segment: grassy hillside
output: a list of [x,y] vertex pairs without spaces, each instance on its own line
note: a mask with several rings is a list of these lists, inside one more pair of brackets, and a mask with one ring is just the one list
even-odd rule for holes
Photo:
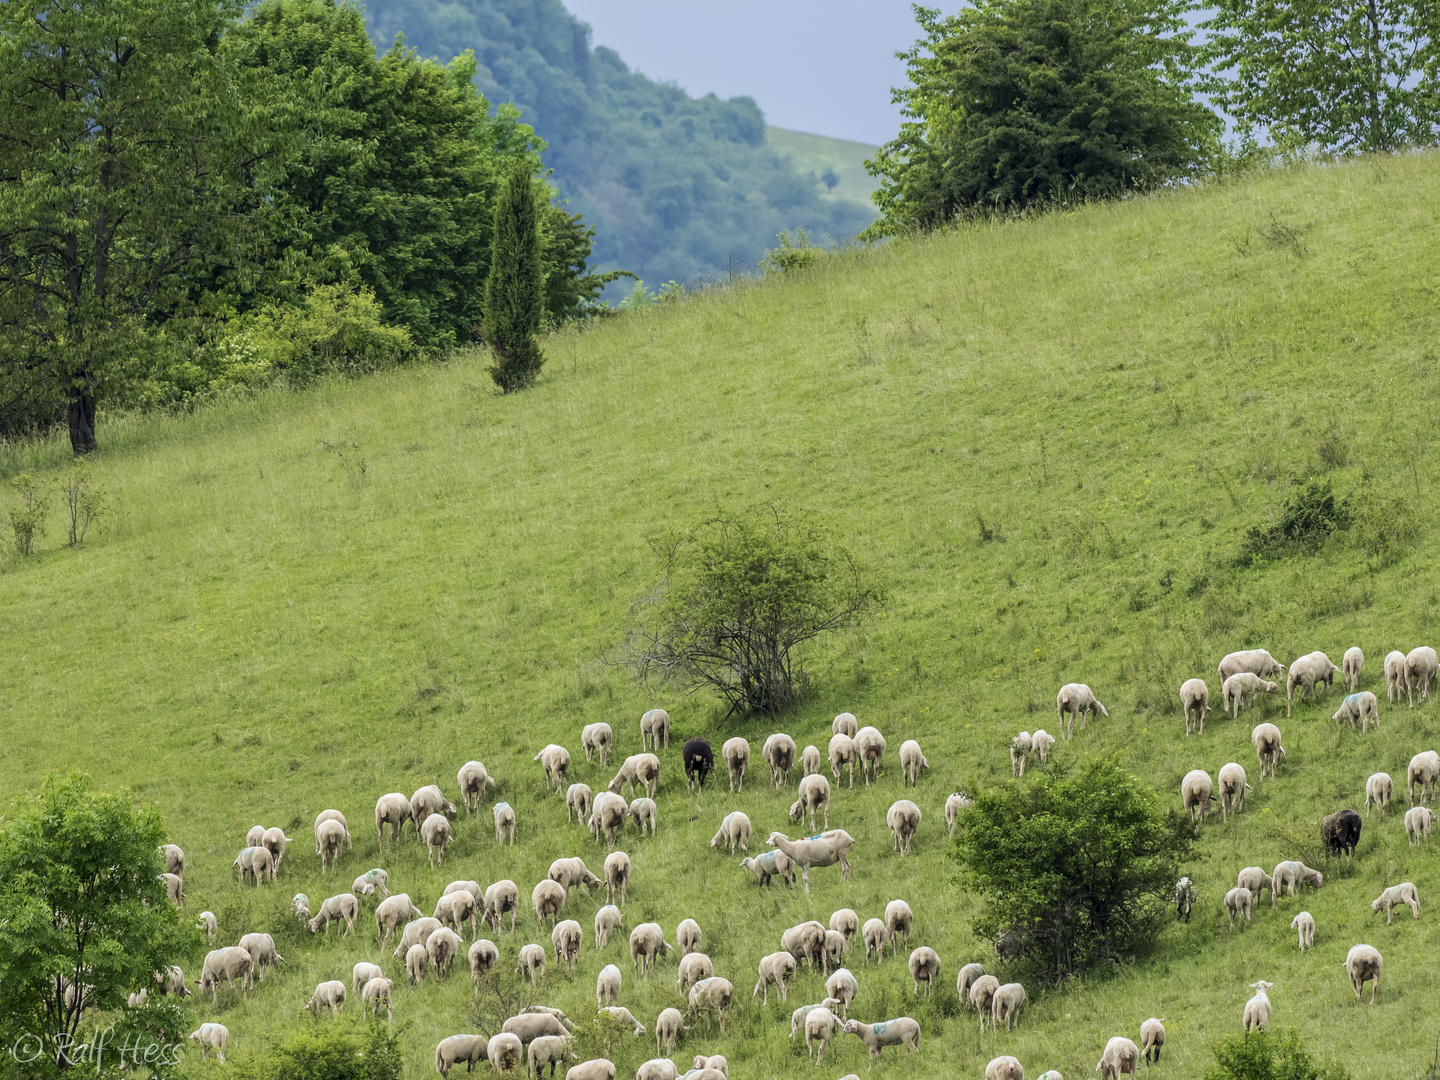
[[822,179],[822,194],[828,198],[857,202],[869,207],[871,196],[878,186],[877,180],[865,171],[864,161],[875,156],[876,148],[867,144],[774,127],[766,127],[766,143],[780,155],[788,156],[798,171],[823,179],[828,169],[838,181],[831,187]]
[[[1319,815],[1363,800],[1364,779],[1434,745],[1437,701],[1412,710],[1383,705],[1383,655],[1435,639],[1435,487],[1440,159],[1430,155],[1266,175],[1242,183],[952,233],[838,260],[811,275],[710,292],[548,341],[549,366],[534,392],[497,398],[479,358],[104,429],[97,471],[125,508],[118,525],[72,551],[55,543],[0,575],[0,697],[9,736],[0,775],[6,797],[36,789],[45,769],[78,767],[159,804],[190,861],[188,911],[215,910],[225,940],[269,929],[288,964],[245,1003],[227,993],[199,1011],[230,1026],[234,1059],[257,1055],[295,1023],[313,986],[378,953],[372,938],[313,940],[283,914],[296,890],[318,902],[377,864],[428,913],[448,880],[513,878],[527,897],[554,857],[579,853],[596,869],[605,855],[546,792],[533,756],[550,740],[571,748],[574,778],[600,788],[611,772],[583,764],[581,726],[608,720],[623,754],[638,752],[641,711],[664,704],[678,735],[663,758],[658,837],[623,839],[636,867],[625,922],[699,920],[718,972],[736,984],[738,1007],[727,1035],[690,1033],[674,1056],[723,1051],[739,1078],[865,1072],[864,1046],[842,1036],[816,1072],[787,1036],[790,1008],[822,997],[821,976],[803,972],[787,1005],[750,1002],[756,962],[790,925],[849,905],[867,919],[901,896],[944,961],[943,990],[917,1003],[902,958],[867,968],[855,957],[862,1020],[914,1014],[925,1028],[919,1058],[885,1057],[875,1074],[977,1077],[996,1053],[1015,1053],[1030,1074],[1090,1075],[1107,1038],[1166,1017],[1166,1076],[1199,1077],[1216,1038],[1237,1031],[1249,981],[1271,980],[1275,1020],[1362,1078],[1420,1074],[1433,1055],[1439,877],[1433,847],[1407,848],[1398,808],[1368,823],[1353,868],[1322,861],[1315,835]],[[814,697],[778,727],[822,748],[842,708],[884,731],[892,751],[877,787],[836,790],[829,821],[858,838],[851,881],[817,870],[810,893],[758,888],[708,841],[726,810],[744,808],[761,834],[784,828],[792,792],[771,789],[757,755],[770,723],[722,723],[708,700],[639,689],[596,657],[622,639],[632,603],[656,583],[646,535],[713,509],[771,500],[810,510],[884,572],[892,601],[874,628],[809,655]],[[1208,823],[1190,872],[1202,896],[1192,924],[1169,926],[1152,956],[1052,991],[1036,986],[1018,1032],[982,1035],[953,997],[959,966],[994,954],[969,928],[978,903],[947,859],[942,806],[951,790],[1008,784],[1010,736],[1052,724],[1055,689],[1088,681],[1111,711],[1054,754],[1060,765],[1112,754],[1174,801],[1186,770],[1242,762],[1255,788],[1238,820]],[[1338,694],[1285,711],[1273,700],[1186,740],[1175,694],[1185,677],[1207,677],[1227,650],[1264,645],[1281,658],[1362,645],[1363,688],[1382,690],[1382,727],[1361,737],[1331,722]],[[484,761],[519,814],[518,846],[497,850],[488,812],[461,821],[444,870],[432,872],[414,841],[378,852],[371,815],[377,795],[436,782],[454,797],[456,769],[470,757]],[[1241,533],[1279,510],[1288,483],[1323,475],[1367,517],[1311,554],[1237,568]],[[586,930],[578,976],[551,967],[536,998],[584,1017],[605,962],[625,969],[621,999],[648,1027],[675,995],[673,957],[648,979],[632,978],[622,942],[597,955],[589,933],[599,898],[574,893],[566,909]],[[396,994],[411,1078],[429,1075],[436,1039],[475,1027],[467,976]],[[1328,883],[1230,933],[1219,904],[1241,866],[1318,860]],[[758,767],[743,793],[685,794],[677,741],[749,736]],[[926,816],[911,858],[893,856],[883,816],[902,790],[895,750],[913,736],[933,763],[914,797]],[[229,867],[253,823],[280,824],[299,839],[276,887],[240,889]],[[327,878],[308,846],[313,815],[332,805],[348,815],[356,845]],[[1387,968],[1378,1006],[1357,1008],[1340,964],[1359,940],[1383,950]],[[1276,779],[1260,783],[1248,732],[1263,717],[1279,722],[1288,754]],[[1387,926],[1367,906],[1386,884],[1414,880],[1426,909]],[[528,912],[499,938],[505,992],[520,945],[548,939]],[[3,472],[64,465],[58,442],[8,452]],[[1304,906],[1319,924],[1314,952],[1298,953],[1289,920]],[[622,1077],[655,1052],[649,1036],[615,1046]]]

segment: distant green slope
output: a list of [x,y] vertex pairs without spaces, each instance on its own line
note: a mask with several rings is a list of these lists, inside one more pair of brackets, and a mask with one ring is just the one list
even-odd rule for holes
[[[1384,654],[1435,640],[1440,608],[1435,468],[1440,324],[1440,155],[1424,154],[1305,169],[884,245],[806,274],[706,292],[548,339],[549,364],[534,391],[497,397],[478,357],[232,403],[181,417],[115,421],[93,469],[125,514],[75,550],[54,517],[41,553],[0,573],[0,704],[6,724],[0,803],[38,788],[45,769],[79,767],[156,803],[189,859],[187,912],[215,911],[226,944],[248,931],[271,931],[287,964],[242,1000],[226,988],[198,1014],[229,1026],[231,1066],[187,1064],[194,1077],[229,1077],[296,1027],[313,986],[373,957],[395,975],[409,1080],[432,1077],[435,1042],[457,1031],[494,1030],[496,1009],[534,1000],[593,1017],[596,975],[607,962],[623,968],[621,1000],[649,1030],[611,1047],[620,1078],[654,1055],[653,1022],[678,996],[673,954],[648,977],[632,972],[624,937],[597,952],[590,927],[605,894],[572,893],[563,912],[585,930],[577,974],[554,963],[534,991],[513,974],[520,946],[551,943],[527,901],[557,856],[606,857],[542,782],[535,754],[550,741],[570,748],[570,779],[601,789],[615,771],[583,760],[581,726],[611,723],[618,757],[638,752],[640,713],[661,704],[674,718],[659,782],[659,835],[622,837],[634,865],[624,923],[699,921],[705,950],[737,994],[725,1035],[696,1022],[673,1056],[724,1052],[734,1080],[867,1073],[866,1049],[851,1035],[832,1041],[818,1070],[788,1033],[791,1009],[822,997],[824,977],[803,969],[785,1003],[750,997],[757,964],[791,925],[850,906],[865,920],[904,897],[917,913],[909,946],[934,946],[944,965],[933,997],[914,997],[902,950],[878,966],[851,952],[863,1021],[914,1015],[924,1028],[919,1056],[885,1055],[874,1077],[977,1078],[996,1054],[1014,1053],[1030,1075],[1091,1076],[1106,1040],[1160,1015],[1170,1032],[1156,1077],[1200,1078],[1217,1038],[1238,1032],[1248,982],[1273,981],[1274,1021],[1361,1080],[1421,1076],[1435,1052],[1431,1007],[1440,988],[1440,838],[1409,848],[1402,827],[1408,759],[1437,743],[1440,697],[1411,709],[1384,701]],[[948,859],[942,808],[950,791],[1012,784],[1007,748],[1016,731],[1053,727],[1055,690],[1066,681],[1089,682],[1110,711],[1053,751],[1051,770],[1112,754],[1176,808],[1185,772],[1242,763],[1253,787],[1238,818],[1208,821],[1189,865],[1201,898],[1190,925],[1169,918],[1153,954],[1055,989],[1042,986],[971,933],[980,903]],[[707,699],[638,688],[605,664],[658,575],[647,537],[714,510],[769,500],[812,511],[885,575],[891,601],[872,629],[807,654],[813,697],[781,721],[723,722]],[[318,903],[376,864],[428,914],[450,879],[515,880],[523,898],[516,931],[497,934],[502,963],[477,1000],[466,971],[412,988],[374,936],[371,901],[351,938],[311,936],[285,912],[295,891]],[[842,708],[882,730],[890,745],[876,786],[834,784],[828,822],[856,837],[851,880],[817,869],[810,892],[759,887],[709,840],[730,809],[752,817],[752,854],[788,822],[796,777],[776,791],[758,752],[774,729],[823,749]],[[1354,643],[1367,655],[1360,688],[1380,693],[1381,726],[1362,735],[1333,723],[1336,689],[1286,715],[1283,691],[1186,739],[1175,695],[1184,678],[1205,677],[1218,708],[1217,661],[1229,650],[1263,645],[1284,661],[1318,648],[1337,660]],[[431,870],[410,829],[398,849],[371,838],[376,797],[434,782],[455,798],[457,769],[475,757],[500,781],[475,818],[461,813],[443,869]],[[1247,569],[1235,565],[1241,538],[1308,478],[1325,478],[1366,520],[1306,554]],[[1321,867],[1327,882],[1229,929],[1220,902],[1241,868],[1285,859]],[[687,793],[677,748],[694,734],[748,737],[755,753],[744,792]],[[1030,1001],[1017,1031],[982,1034],[953,981],[969,960],[1026,983]],[[1320,815],[1362,802],[1366,777],[1380,770],[1396,778],[1396,805],[1369,816],[1354,864],[1326,860],[1316,840]],[[240,888],[230,866],[253,824],[282,825],[296,838],[276,885]],[[310,844],[313,816],[332,806],[347,814],[355,845],[324,875]],[[1379,1004],[1357,1006],[1340,965],[1358,941],[1384,952]],[[28,466],[51,478],[71,460],[57,442],[0,452],[0,479]],[[1262,718],[1280,725],[1287,754],[1275,779],[1260,780],[1249,732]],[[925,814],[911,858],[894,856],[884,814],[902,796]],[[1386,923],[1368,907],[1385,885],[1416,883],[1423,912]],[[915,789],[903,789],[896,755],[906,738],[919,739],[932,766]],[[497,848],[489,809],[496,798],[516,807],[517,845]],[[1290,920],[1306,908],[1319,924],[1314,951],[1299,953]],[[193,980],[204,947],[180,959]]]
[[[766,137],[768,145],[783,156],[788,156],[798,170],[819,180],[825,197],[870,206],[871,197],[879,182],[865,171],[864,161],[875,156],[877,149],[867,144],[767,126]],[[834,179],[833,186],[827,173]]]

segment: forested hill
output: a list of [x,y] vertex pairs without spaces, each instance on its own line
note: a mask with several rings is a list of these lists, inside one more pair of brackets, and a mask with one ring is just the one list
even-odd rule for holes
[[731,264],[754,264],[780,231],[803,225],[820,241],[852,235],[870,223],[874,212],[855,202],[822,198],[823,186],[767,145],[763,115],[752,99],[692,98],[677,87],[659,84],[629,70],[614,50],[591,46],[589,29],[555,0],[367,0],[367,22],[378,47],[387,48],[399,33],[423,55],[447,59],[470,48],[479,60],[477,83],[492,103],[513,101],[550,146],[544,158],[562,195],[597,228],[596,262],[637,272],[651,284],[724,273]]

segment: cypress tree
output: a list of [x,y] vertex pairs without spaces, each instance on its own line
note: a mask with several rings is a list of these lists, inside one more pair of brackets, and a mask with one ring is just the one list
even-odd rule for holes
[[481,335],[495,355],[489,373],[506,394],[532,385],[545,358],[535,339],[544,306],[543,277],[538,212],[528,165],[517,164],[502,189],[495,210],[491,263],[486,289]]

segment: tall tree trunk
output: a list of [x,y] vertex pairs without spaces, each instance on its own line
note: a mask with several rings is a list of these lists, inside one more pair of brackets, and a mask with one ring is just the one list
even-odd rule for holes
[[72,450],[77,455],[84,455],[98,448],[94,432],[96,413],[96,404],[87,381],[86,387],[77,389],[72,389],[67,409],[67,416]]

